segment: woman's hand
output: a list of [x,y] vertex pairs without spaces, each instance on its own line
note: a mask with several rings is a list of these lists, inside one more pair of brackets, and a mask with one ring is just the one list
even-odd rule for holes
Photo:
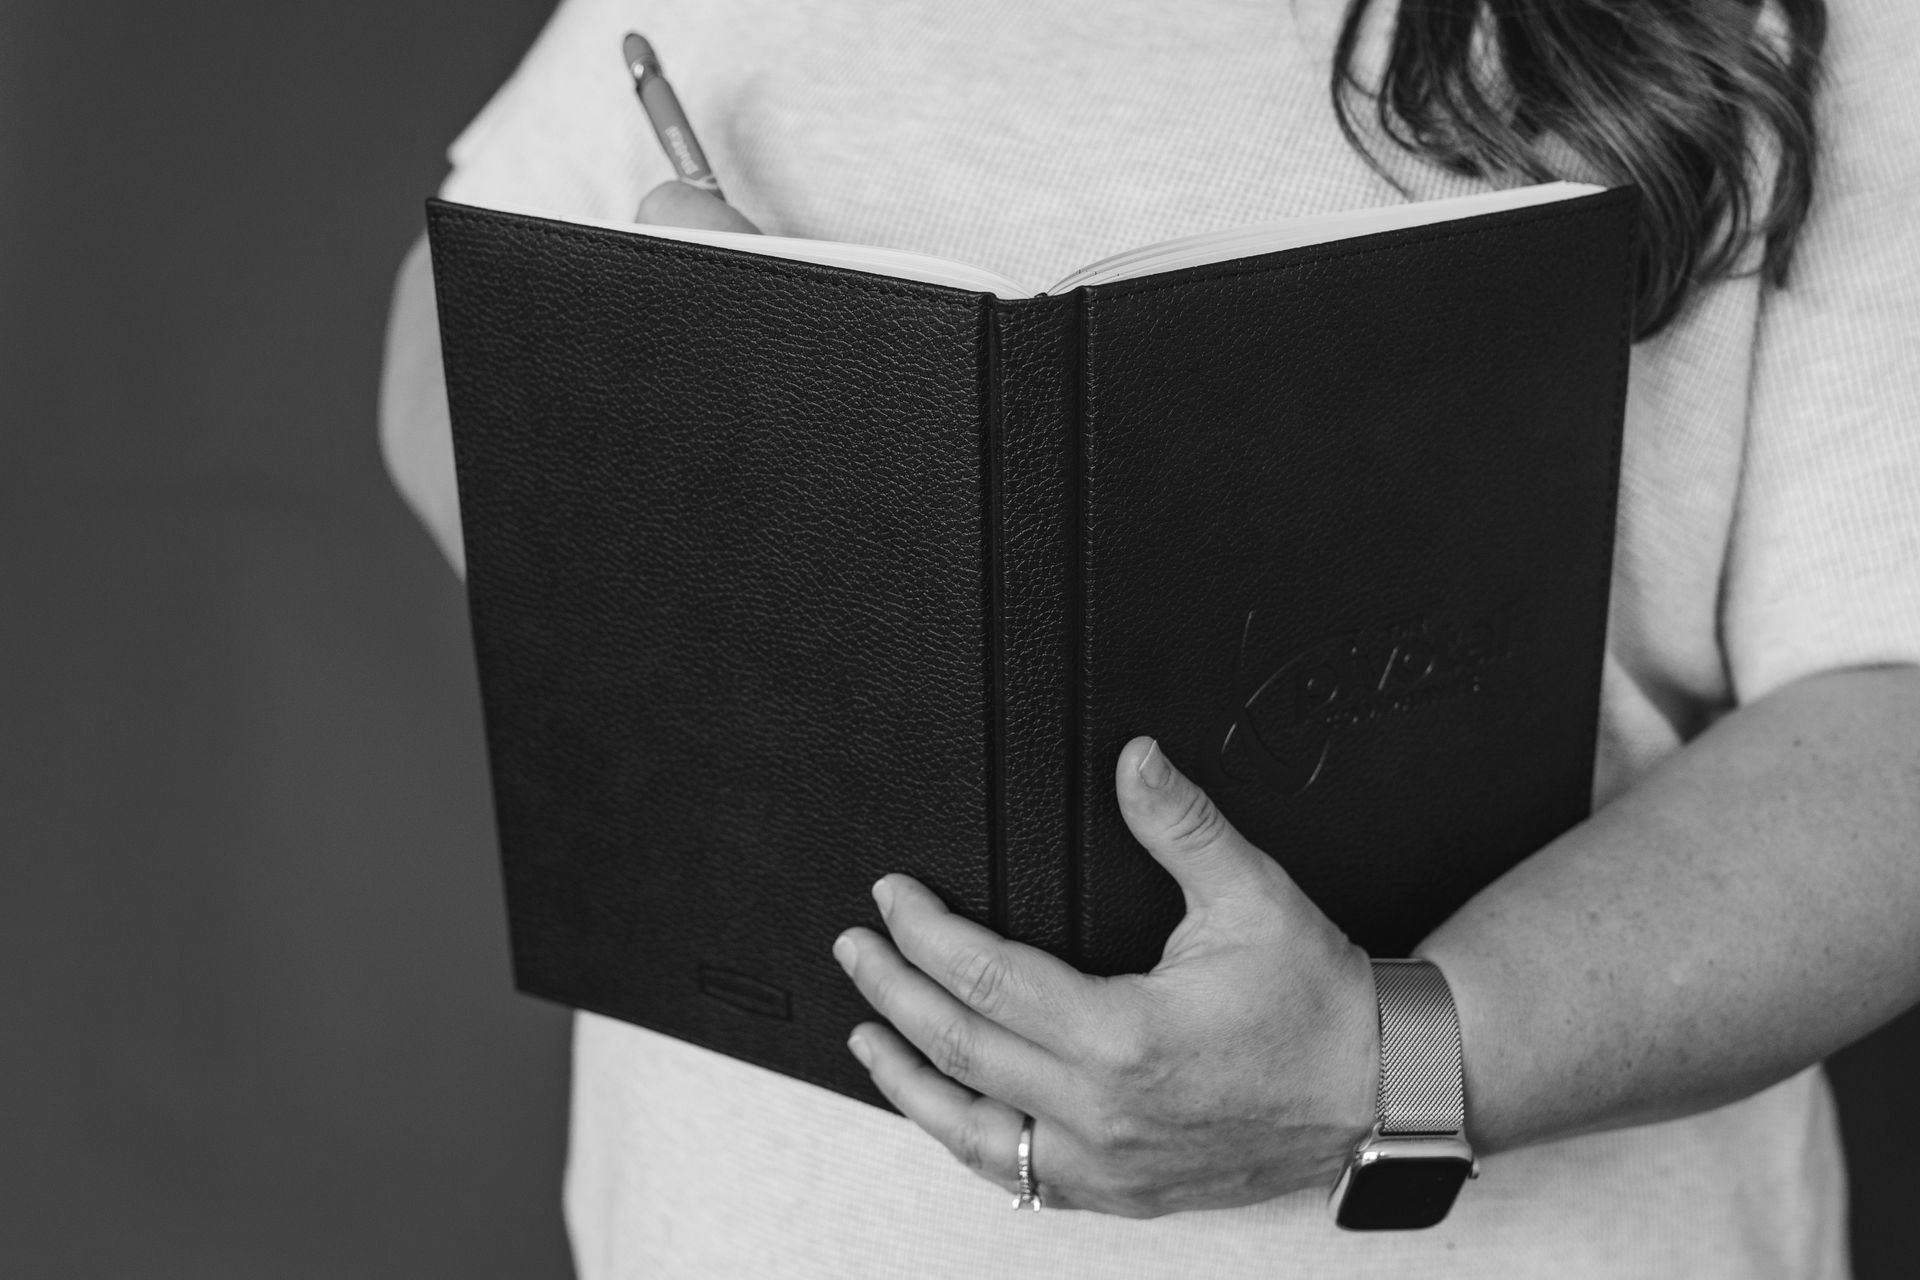
[[1306,898],[1274,861],[1248,843],[1149,738],[1137,738],[1120,755],[1115,780],[1121,810],[1136,839],[1180,882],[1188,909],[1152,973],[1104,979],[1086,976],[1044,952],[1006,940],[948,911],[928,889],[903,874],[884,877],[874,891],[892,940],[858,927],[837,940],[834,952],[869,1001],[892,1025],[864,1023],[849,1043],[887,1098],[970,1167],[1009,1191],[1015,1189],[1015,1152],[1024,1114],[1035,1118],[1031,1166],[1049,1204],[1139,1217],[1248,1204],[1308,1186],[1331,1187],[1350,1150],[1372,1126],[1377,1069],[1377,1023],[1368,958]]
[[670,180],[655,187],[642,198],[635,215],[635,221],[645,224],[752,233],[758,233],[759,229],[730,205],[709,193],[677,180]]

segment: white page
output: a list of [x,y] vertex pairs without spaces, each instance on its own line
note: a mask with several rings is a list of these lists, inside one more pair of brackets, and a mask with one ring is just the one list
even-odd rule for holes
[[[1277,222],[1245,226],[1142,246],[1083,267],[1052,286],[1048,293],[1061,294],[1081,285],[1108,283],[1282,250],[1536,205],[1596,193],[1603,188],[1581,183],[1555,182],[1440,200],[1337,212]],[[1034,296],[1031,291],[1009,279],[982,268],[909,251],[849,243],[570,217],[542,209],[495,203],[497,210],[859,271],[985,293],[1008,299]]]
[[1053,286],[1048,292],[1061,293],[1082,285],[1108,283],[1240,258],[1556,201],[1599,192],[1602,188],[1582,183],[1555,182],[1434,201],[1337,212],[1263,224],[1257,224],[1163,242],[1123,252],[1077,270]]
[[890,277],[994,294],[1005,299],[1031,297],[1031,291],[1004,277],[981,268],[908,251],[850,243],[574,217],[532,207],[495,203],[486,206],[504,212],[552,219],[629,233],[726,248],[768,256],[869,272]]

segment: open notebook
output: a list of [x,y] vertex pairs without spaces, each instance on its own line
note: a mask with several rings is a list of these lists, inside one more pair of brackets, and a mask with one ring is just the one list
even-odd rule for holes
[[[1575,182],[1554,182],[1447,199],[1330,213],[1235,228],[1174,239],[1132,249],[1079,268],[1037,296],[1064,294],[1079,286],[1109,283],[1284,250],[1548,203],[1599,192],[1599,187]],[[899,249],[820,240],[638,224],[586,218],[562,217],[576,223],[989,293],[1008,300],[1036,296],[1018,283],[985,268]],[[548,210],[495,202],[486,207],[538,217],[561,217]]]
[[1076,271],[1040,297],[978,267],[860,245],[555,219],[433,201],[428,210],[476,645],[517,981],[526,991],[624,1019],[882,1106],[844,1037],[870,1010],[830,955],[838,931],[873,916],[869,887],[884,872],[913,874],[964,916],[1100,975],[1150,970],[1185,908],[1178,885],[1131,837],[1113,796],[1115,753],[1144,732],[1357,943],[1376,955],[1402,955],[1493,878],[1585,816],[1590,799],[1631,320],[1636,190],[1553,185],[1251,227],[1152,245]]

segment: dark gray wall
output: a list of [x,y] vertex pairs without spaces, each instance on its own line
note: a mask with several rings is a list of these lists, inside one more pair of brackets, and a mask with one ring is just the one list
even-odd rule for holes
[[0,21],[0,704],[0,968],[6,1003],[0,1046],[0,1273],[12,1277],[562,1277],[568,1270],[557,1205],[565,1119],[566,1017],[511,993],[460,587],[397,502],[379,467],[373,417],[381,334],[393,269],[415,233],[446,143],[510,69],[546,15],[543,0],[288,3],[230,0],[159,4],[10,0]]
[[[0,33],[0,721],[0,1027],[0,1274],[39,1277],[544,1277],[566,1273],[557,1204],[564,1121],[565,1017],[510,994],[471,669],[458,586],[387,488],[376,453],[372,407],[387,289],[451,137],[507,72],[544,17],[544,0],[278,4],[224,0],[158,5],[11,0]],[[1911,1017],[1837,1063],[1854,1159],[1860,1275],[1899,1277],[1920,1246],[1912,1151],[1920,1138],[1920,1022]]]

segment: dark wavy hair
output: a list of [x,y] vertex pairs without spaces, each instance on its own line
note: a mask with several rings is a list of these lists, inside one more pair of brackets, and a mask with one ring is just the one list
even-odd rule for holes
[[[1758,269],[1765,284],[1782,287],[1812,199],[1817,156],[1814,101],[1827,25],[1826,0],[1775,0],[1784,26],[1777,39],[1760,27],[1762,0],[1401,0],[1381,83],[1369,89],[1354,75],[1353,57],[1371,0],[1350,0],[1334,53],[1331,91],[1341,130],[1377,171],[1405,192],[1362,140],[1351,111],[1354,97],[1371,98],[1380,130],[1399,147],[1455,171],[1500,182],[1546,181],[1560,176],[1550,158],[1554,139],[1611,182],[1637,184],[1643,193],[1636,266],[1635,340],[1658,333],[1679,313],[1693,287],[1735,274],[1755,237],[1765,242]],[[1772,143],[1772,191],[1758,191],[1762,149]]]

